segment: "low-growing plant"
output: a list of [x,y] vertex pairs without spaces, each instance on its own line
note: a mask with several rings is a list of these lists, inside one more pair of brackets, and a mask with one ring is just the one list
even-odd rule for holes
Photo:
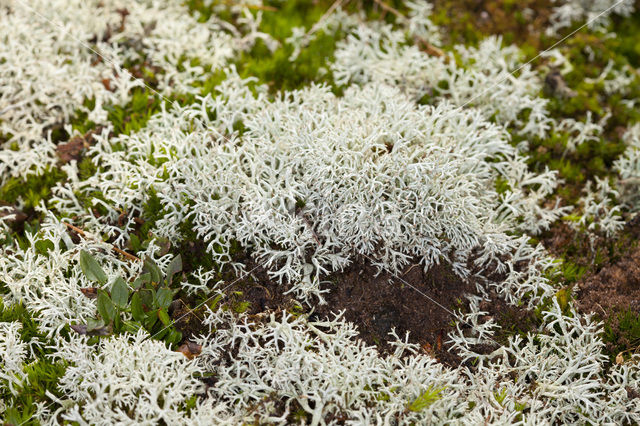
[[[129,284],[120,276],[116,277],[109,290],[94,288],[83,289],[83,293],[89,297],[97,299],[97,317],[89,320],[86,324],[77,324],[70,327],[78,333],[93,336],[105,336],[125,332],[134,333],[143,327],[154,339],[163,340],[170,344],[176,344],[182,340],[182,334],[174,326],[169,313],[169,309],[174,297],[179,290],[171,287],[177,274],[182,271],[182,260],[179,254],[171,262],[164,273],[160,269],[154,261],[149,258],[145,259],[142,273]],[[90,280],[102,285],[106,284],[108,279],[106,274],[95,258],[84,249],[80,254],[80,265],[85,276]]]

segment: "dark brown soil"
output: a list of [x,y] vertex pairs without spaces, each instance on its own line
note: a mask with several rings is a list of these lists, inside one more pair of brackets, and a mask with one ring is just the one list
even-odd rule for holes
[[[286,287],[278,285],[275,281],[270,279],[266,270],[260,267],[247,276],[239,279],[230,272],[225,274],[225,280],[229,286],[225,291],[225,295],[217,302],[215,308],[229,309],[235,312],[248,314],[250,318],[259,321],[267,318],[268,313],[293,309],[297,304],[290,295],[285,295]],[[204,332],[202,323],[205,312],[204,306],[193,312],[188,306],[198,305],[196,300],[186,300],[186,302],[176,299],[174,309],[170,312],[173,319],[182,318],[174,324],[183,334],[183,341],[187,341],[193,336]],[[242,261],[246,266],[247,271],[252,270],[257,264],[248,257],[243,257]],[[214,297],[208,302],[213,304]]]
[[[250,315],[261,315],[272,312],[294,309],[298,304],[290,294],[286,295],[284,293],[289,289],[284,285],[280,285],[275,281],[270,278],[266,270],[260,266],[241,280],[237,281],[229,290],[243,293],[236,296],[238,302],[244,301],[249,303],[246,313]],[[242,262],[246,265],[246,270],[250,271],[258,265],[254,260],[247,258]]]
[[433,267],[426,275],[420,265],[409,266],[401,276],[410,286],[387,272],[379,272],[377,268],[365,262],[360,262],[353,265],[343,272],[332,276],[330,282],[322,287],[331,291],[325,297],[328,304],[316,306],[316,315],[321,318],[332,317],[337,313],[344,310],[344,318],[357,325],[361,338],[369,344],[375,344],[383,352],[389,352],[391,348],[387,341],[392,339],[389,333],[394,327],[396,334],[402,338],[409,332],[409,341],[420,344],[424,351],[446,364],[452,365],[459,364],[461,358],[448,350],[447,333],[452,329],[453,311],[466,308],[465,295],[475,292],[475,285],[465,282],[454,274],[446,267],[441,265]]
[[640,235],[640,214],[636,216],[628,221],[620,236],[615,240],[609,240],[602,238],[597,238],[590,242],[586,236],[578,234],[565,224],[556,225],[543,241],[548,250],[555,256],[567,259],[574,263],[588,268],[584,277],[577,283],[578,293],[577,307],[583,312],[594,312],[603,319],[607,319],[611,313],[640,308],[640,248],[637,243]]
[[[609,247],[603,261],[589,265],[587,273],[577,284],[577,296],[576,305],[578,310],[584,313],[594,313],[597,319],[604,321],[605,325],[604,339],[609,355],[613,358],[620,352],[634,349],[637,345],[637,333],[636,324],[638,320],[632,318],[640,318],[640,247],[637,243],[640,236],[640,215],[637,215],[628,222],[620,237],[616,240],[607,242]],[[600,241],[595,249],[605,253],[602,247],[606,242]]]
[[[228,288],[217,306],[250,315],[248,319],[260,322],[267,319],[269,314],[285,311],[302,313],[311,311],[310,320],[331,319],[344,310],[344,319],[356,325],[360,337],[368,344],[377,346],[382,353],[391,353],[393,349],[389,342],[394,340],[389,334],[393,328],[401,339],[409,332],[409,342],[419,344],[423,352],[450,366],[460,365],[461,358],[451,350],[447,335],[455,327],[453,311],[467,310],[467,295],[477,294],[475,283],[465,281],[454,274],[449,266],[444,264],[433,266],[426,274],[420,265],[414,264],[406,268],[401,275],[401,279],[372,265],[368,261],[360,260],[341,272],[333,274],[325,279],[321,289],[329,291],[323,294],[327,303],[312,308],[299,304],[289,295],[284,294],[289,288],[272,280],[264,269],[260,267]],[[481,309],[488,312],[486,319],[493,318],[503,329],[496,339],[500,343],[510,334],[529,331],[536,326],[535,316],[527,310],[510,306],[495,294],[490,294],[491,302],[482,302]],[[187,316],[175,325],[183,332],[185,340],[200,331],[201,321],[196,314]],[[246,255],[240,259],[246,266],[247,271],[258,265]],[[175,308],[174,318],[187,312],[185,305]],[[475,348],[480,351],[492,351],[495,347]],[[230,274],[225,280],[230,284],[235,278]]]
[[587,277],[579,283],[578,304],[579,309],[584,312],[594,312],[604,319],[608,318],[613,313],[618,313],[624,310],[632,309],[640,312],[640,248],[636,247],[633,251],[616,262],[605,266],[596,274]]

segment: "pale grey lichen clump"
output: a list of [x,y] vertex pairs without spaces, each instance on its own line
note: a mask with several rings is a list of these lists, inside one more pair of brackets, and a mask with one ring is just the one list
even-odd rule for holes
[[[110,204],[112,219],[143,204],[149,188],[154,188],[167,211],[154,230],[159,236],[176,239],[179,224],[189,218],[209,246],[208,250],[223,262],[228,261],[231,242],[237,241],[265,260],[274,277],[294,284],[304,297],[317,286],[317,276],[345,267],[357,253],[374,257],[385,267],[398,271],[416,255],[426,269],[444,259],[463,277],[470,275],[469,259],[484,267],[507,269],[500,257],[509,254],[519,242],[505,233],[508,228],[534,226],[543,227],[563,210],[544,210],[536,202],[556,186],[553,173],[534,176],[526,170],[525,160],[508,142],[508,135],[501,127],[484,120],[478,111],[455,108],[447,102],[434,106],[417,106],[394,88],[382,84],[350,88],[339,99],[325,87],[316,86],[285,94],[273,103],[266,100],[260,87],[255,97],[243,81],[231,76],[216,99],[208,97],[191,106],[157,114],[140,133],[114,139],[126,149],[110,152],[112,140],[103,139],[95,148],[96,158],[107,167],[78,188],[99,188]],[[500,176],[516,189],[497,194],[494,181]],[[244,133],[233,132],[233,125],[242,122]]]
[[[175,90],[182,92],[194,91],[192,84],[202,73],[205,65],[218,67],[235,53],[231,36],[220,31],[219,24],[199,24],[179,2],[158,2],[95,1],[17,2],[7,0],[0,4],[5,11],[0,16],[0,25],[4,30],[0,51],[0,133],[11,135],[8,144],[15,144],[14,149],[3,149],[0,153],[0,183],[14,175],[24,175],[27,171],[40,172],[55,161],[55,146],[50,139],[50,129],[58,123],[67,123],[77,112],[86,112],[90,120],[98,124],[107,124],[107,112],[104,107],[110,104],[123,104],[129,100],[131,89],[143,85],[122,67],[126,64],[145,61],[147,66],[162,69],[163,73],[158,75],[158,88],[166,93]],[[190,66],[190,59],[198,59],[200,65]],[[83,105],[88,98],[93,100],[93,106]]]
[[[553,171],[531,172],[527,166],[526,141],[514,147],[510,131],[526,139],[564,131],[570,138],[569,152],[602,132],[602,123],[550,119],[546,100],[539,96],[543,80],[533,68],[523,64],[518,49],[490,36],[476,48],[456,47],[456,56],[431,56],[406,40],[416,36],[438,45],[440,33],[429,19],[430,3],[410,1],[410,15],[398,28],[345,17],[346,38],[338,45],[334,62],[326,65],[345,92],[339,97],[322,84],[269,96],[267,88],[250,78],[243,80],[228,62],[233,54],[259,40],[269,40],[246,7],[239,28],[219,22],[200,23],[178,2],[62,2],[30,4],[51,19],[65,24],[64,31],[37,19],[19,2],[1,1],[0,20],[0,132],[11,136],[0,148],[0,183],[13,176],[37,173],[57,162],[48,127],[82,110],[104,127],[87,153],[99,167],[94,175],[82,180],[75,160],[62,167],[69,179],[54,187],[50,202],[38,209],[45,217],[38,232],[30,233],[23,247],[14,242],[0,249],[0,281],[8,292],[1,297],[7,307],[21,302],[36,317],[39,329],[51,342],[49,356],[68,365],[57,387],[64,396],[48,395],[52,403],[39,405],[34,417],[46,425],[65,421],[83,424],[192,424],[285,423],[302,410],[312,424],[510,423],[531,424],[640,422],[640,401],[628,391],[640,387],[638,357],[612,366],[605,355],[600,323],[556,301],[550,279],[555,263],[542,246],[528,240],[572,209],[548,200],[559,183]],[[191,360],[140,333],[105,337],[94,345],[64,329],[70,323],[87,321],[95,312],[95,300],[84,297],[80,289],[93,286],[78,266],[81,249],[94,254],[109,276],[105,288],[118,276],[130,281],[143,267],[119,258],[104,239],[123,249],[152,192],[162,201],[163,213],[151,230],[155,237],[181,240],[181,225],[188,222],[217,262],[240,273],[248,268],[232,258],[232,244],[239,243],[280,283],[309,305],[323,301],[319,281],[364,255],[383,269],[398,272],[416,259],[424,269],[447,262],[461,280],[473,278],[479,295],[467,297],[467,310],[455,314],[456,329],[446,337],[466,363],[449,368],[394,331],[391,337],[392,353],[383,355],[360,340],[354,325],[340,317],[318,321],[281,311],[261,318],[208,309],[201,334],[193,338],[203,347],[200,355]],[[125,103],[139,83],[118,68],[143,56],[163,71],[157,86],[164,93],[196,93],[195,84],[205,65],[226,72],[214,95],[198,96],[190,106],[167,105],[139,131],[112,137],[104,106]],[[19,322],[0,322],[0,388],[13,395],[30,381],[24,370],[34,359],[34,348],[21,341]],[[479,307],[495,293],[511,305],[535,308],[545,303],[541,328],[498,344],[493,339],[500,326]],[[594,233],[613,235],[622,227],[613,183],[598,179],[595,190],[587,185],[578,223]],[[640,179],[638,125],[624,135],[629,148],[615,164],[621,180]],[[217,272],[199,268],[181,284],[188,291],[222,292]],[[85,42],[111,28],[111,39],[94,42],[116,65],[103,62],[65,32]],[[135,255],[152,258],[163,268],[173,259],[153,242]],[[95,237],[73,242],[63,222],[69,219]],[[96,191],[103,195],[89,207],[80,201]],[[128,7],[127,25],[119,31],[122,6]],[[303,48],[302,33],[288,41]],[[96,99],[93,109],[81,106],[88,97]],[[322,30],[336,30],[337,22],[328,20]],[[200,65],[185,65],[184,58],[198,58]],[[41,240],[50,242],[44,253],[36,247]],[[98,206],[106,213],[96,216],[90,208]],[[199,379],[212,376],[211,387]],[[0,223],[7,230],[9,214]],[[419,102],[426,93],[429,104]]]
[[634,2],[631,0],[565,0],[553,1],[557,4],[553,9],[547,33],[551,35],[559,33],[561,30],[586,21],[586,25],[591,28],[600,29],[604,28],[609,21],[611,15],[615,14],[623,16],[629,16],[634,10]]

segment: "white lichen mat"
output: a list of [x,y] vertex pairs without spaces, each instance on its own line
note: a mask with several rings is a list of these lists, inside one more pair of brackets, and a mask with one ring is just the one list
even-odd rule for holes
[[[409,19],[395,26],[350,17],[340,11],[346,36],[336,47],[335,60],[326,64],[341,92],[321,83],[273,95],[253,78],[242,78],[233,65],[234,57],[269,36],[258,31],[259,1],[234,6],[242,17],[233,24],[213,18],[203,23],[179,1],[0,1],[0,183],[60,167],[68,177],[53,187],[51,198],[36,209],[44,216],[40,229],[0,248],[0,279],[3,306],[23,305],[34,317],[44,341],[22,342],[20,322],[0,322],[0,390],[8,396],[29,385],[29,368],[46,345],[49,360],[62,362],[66,369],[48,403],[39,403],[32,419],[45,424],[282,424],[306,418],[310,424],[619,424],[640,422],[640,401],[629,389],[640,389],[638,358],[612,365],[605,354],[600,324],[557,300],[550,278],[556,265],[545,249],[529,240],[574,208],[549,199],[559,183],[555,172],[529,170],[526,137],[544,137],[551,131],[567,133],[569,151],[603,131],[601,122],[557,121],[549,116],[547,100],[539,96],[544,80],[522,60],[519,49],[491,36],[474,47],[458,46],[454,53],[434,57],[406,41],[413,36],[440,43],[438,30],[429,19],[431,4],[411,1]],[[186,222],[219,266],[242,276],[249,268],[233,257],[236,243],[307,308],[324,301],[320,281],[363,257],[397,275],[416,259],[424,270],[445,263],[460,280],[475,279],[479,296],[469,296],[463,312],[455,312],[453,331],[446,338],[463,361],[458,367],[446,367],[403,336],[391,335],[392,353],[383,354],[359,339],[355,326],[339,316],[321,321],[282,310],[256,317],[208,307],[195,343],[202,346],[200,355],[188,358],[140,331],[95,339],[69,331],[69,324],[87,323],[96,313],[96,302],[81,291],[96,286],[79,265],[83,249],[97,259],[108,279],[97,286],[108,290],[120,275],[129,284],[142,272],[143,264],[120,257],[112,247],[124,250],[151,195],[160,199],[163,214],[149,230],[157,239],[134,255],[153,259],[164,271],[175,257],[162,250],[161,240],[182,241]],[[132,90],[145,84],[124,70],[141,61],[160,70],[155,86],[161,95],[192,95],[189,104],[168,103],[138,131],[113,136],[107,108],[131,101]],[[71,118],[80,111],[102,129],[87,152],[97,171],[83,179],[75,160],[60,166],[50,128],[59,124],[72,136]],[[593,232],[614,236],[622,227],[616,189],[600,179],[584,191],[581,223]],[[541,308],[542,325],[525,336],[513,335],[498,343],[493,340],[499,327],[479,306],[493,293],[515,307]],[[610,2],[569,2],[555,7],[550,34],[608,8]],[[623,182],[640,178],[640,132],[637,124],[623,135],[628,148],[614,165]],[[199,267],[179,283],[185,293],[214,296],[226,288],[217,271]],[[200,96],[198,83],[213,71],[225,76],[212,95]],[[73,241],[65,223],[74,222],[88,237]],[[438,87],[427,106],[419,102],[426,89]],[[627,1],[612,11],[627,16],[633,9]],[[289,42],[298,50],[309,37],[292,37]],[[2,215],[0,228],[9,233],[11,215]],[[322,31],[336,31],[336,22],[328,20]],[[514,133],[525,140],[516,146],[511,139]],[[8,401],[0,401],[0,415],[4,414]],[[632,197],[625,208],[638,209]]]

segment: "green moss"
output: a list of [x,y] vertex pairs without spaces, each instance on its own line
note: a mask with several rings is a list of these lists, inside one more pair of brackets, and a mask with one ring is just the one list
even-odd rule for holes
[[94,163],[90,157],[84,157],[78,164],[78,175],[81,180],[85,180],[94,175],[98,171],[98,167]]
[[621,312],[605,323],[602,336],[603,340],[607,346],[610,358],[613,362],[618,353],[627,351],[631,348],[635,348],[640,346],[640,314],[630,309]]
[[[272,36],[281,45],[274,52],[270,51],[263,41],[259,40],[250,51],[241,53],[234,63],[241,77],[257,77],[260,84],[267,84],[272,94],[281,90],[298,89],[313,82],[318,83],[325,82],[331,84],[332,78],[330,72],[323,74],[319,70],[333,59],[336,42],[345,35],[340,31],[333,35],[326,34],[321,31],[315,34],[312,41],[305,47],[294,61],[290,60],[294,48],[284,41],[292,34],[293,27],[303,27],[309,30],[331,6],[334,2],[325,0],[314,2],[299,0],[283,2],[266,2],[264,10],[259,10],[263,17],[259,30]],[[226,19],[233,23],[236,18],[226,9],[219,6],[228,4],[223,1],[214,1],[209,7],[201,0],[191,0],[186,3],[191,10],[198,13],[200,21],[206,21],[212,16],[216,7],[220,18]],[[202,85],[202,94],[212,93],[216,86],[221,80],[220,71],[215,71]],[[373,2],[365,2],[365,10],[373,14]],[[257,7],[253,12],[258,13]]]
[[88,112],[95,108],[95,98],[88,98],[83,103],[83,109],[76,111],[74,117],[69,121],[73,129],[77,131],[81,134],[85,134],[95,128],[96,124],[88,119]]
[[66,178],[66,174],[61,170],[55,167],[46,169],[42,174],[35,175],[35,174],[30,175],[26,178],[10,178],[0,189],[0,199],[10,204],[16,203],[18,199],[24,200],[26,213],[31,212],[43,199],[46,203],[50,196],[52,187]]
[[501,195],[511,190],[511,188],[508,182],[508,180],[501,176],[498,176],[495,181],[495,188],[497,193]]
[[129,134],[143,128],[153,114],[159,111],[162,103],[155,94],[148,89],[134,88],[132,98],[125,106],[108,106],[104,109],[108,111],[108,119],[113,125],[113,130],[114,134]]
[[560,269],[562,278],[561,282],[567,284],[571,284],[575,283],[583,277],[587,270],[587,266],[575,264],[568,260],[563,262],[562,263]]
[[630,17],[626,18],[614,17],[616,36],[605,41],[607,45],[612,47],[618,55],[622,57],[636,68],[640,67],[640,40],[638,37],[638,28],[640,28],[640,10],[638,10]]
[[249,301],[239,301],[235,303],[232,306],[233,311],[238,314],[242,314],[248,310],[251,304]]
[[162,202],[155,189],[151,188],[147,193],[147,200],[143,206],[143,213],[142,218],[144,221],[140,232],[144,239],[155,226],[156,222],[164,216],[164,209]]

